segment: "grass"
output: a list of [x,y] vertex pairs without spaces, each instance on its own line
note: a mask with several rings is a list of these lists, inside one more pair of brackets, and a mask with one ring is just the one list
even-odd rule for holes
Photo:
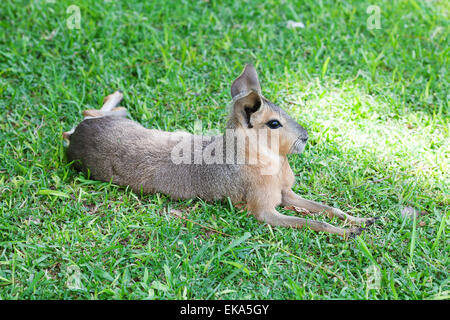
[[[374,2],[294,1],[163,1],[20,1],[4,0],[0,2],[0,260],[0,299],[401,299],[448,299],[449,155],[448,61],[449,55],[448,3],[444,1],[375,1],[381,10],[380,29],[367,29],[367,7]],[[209,204],[197,199],[177,203],[162,195],[138,195],[124,188],[94,181],[70,168],[65,156],[61,134],[80,121],[82,109],[99,107],[104,96],[121,87],[125,94],[125,104],[134,119],[146,126],[168,130],[193,130],[194,119],[202,120],[205,128],[224,128],[231,83],[248,61],[258,66],[264,95],[285,109],[309,130],[310,141],[303,155],[289,158],[297,177],[295,192],[363,217],[379,216],[379,222],[353,241],[311,231],[267,227],[226,202]],[[67,28],[67,8],[75,3],[81,12],[80,30]],[[425,213],[416,219],[402,218],[401,211],[407,205]],[[287,29],[287,20],[304,22],[305,28]],[[378,279],[378,286],[371,287],[372,279]]]

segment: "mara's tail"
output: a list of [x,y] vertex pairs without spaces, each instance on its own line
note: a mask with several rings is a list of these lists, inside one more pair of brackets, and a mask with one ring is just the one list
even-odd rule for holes
[[[119,106],[119,105],[123,99],[123,94],[121,91],[117,91],[109,95],[104,98],[103,105],[99,110],[95,109],[84,110],[83,113],[84,119],[95,118],[106,116],[127,117],[127,112],[126,108]],[[63,133],[63,137],[66,142],[69,143],[71,134],[74,132],[75,128],[70,129],[72,130]]]

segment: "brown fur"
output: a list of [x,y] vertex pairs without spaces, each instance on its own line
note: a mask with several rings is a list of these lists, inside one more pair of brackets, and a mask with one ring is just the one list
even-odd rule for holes
[[[215,153],[222,144],[224,151],[223,160],[208,164],[203,158],[199,163],[174,163],[171,157],[173,150],[185,139],[201,139],[186,132],[166,132],[145,128],[133,121],[126,119],[126,110],[122,107],[117,107],[122,99],[122,94],[117,92],[105,98],[105,105],[99,110],[87,110],[83,113],[86,117],[73,132],[64,133],[64,138],[70,142],[67,152],[69,160],[79,169],[90,173],[92,178],[130,187],[136,192],[153,193],[158,192],[166,194],[175,199],[184,199],[198,197],[208,201],[214,201],[229,197],[233,203],[244,201],[250,213],[260,221],[275,226],[284,226],[300,228],[306,226],[316,231],[324,231],[340,235],[346,238],[360,233],[362,229],[358,227],[347,229],[335,227],[326,223],[297,217],[282,215],[275,208],[280,205],[300,207],[312,212],[324,212],[330,217],[335,216],[357,226],[364,224],[368,225],[374,222],[374,218],[355,218],[337,209],[299,197],[292,190],[295,178],[287,159],[287,154],[302,152],[307,140],[307,131],[297,123],[280,108],[262,96],[258,77],[253,66],[247,65],[242,74],[233,82],[231,90],[233,100],[227,129],[233,129],[231,138],[245,141],[243,152],[247,160],[252,156],[256,156],[256,163],[226,163],[225,155],[231,150],[231,155],[236,158],[239,150],[233,150],[225,143],[227,135],[211,137],[209,141],[204,141],[199,145],[192,142],[192,151],[199,150],[204,152],[213,145]],[[252,139],[255,132],[267,132],[268,143],[266,147],[257,146]],[[277,128],[269,128],[271,120],[277,120],[281,126]],[[279,141],[279,149],[271,149],[274,141]],[[274,138],[274,133],[279,140]]]

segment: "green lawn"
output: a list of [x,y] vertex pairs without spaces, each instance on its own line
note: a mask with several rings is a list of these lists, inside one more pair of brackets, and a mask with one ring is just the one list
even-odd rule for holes
[[[0,7],[0,299],[409,299],[449,299],[449,98],[449,5],[447,1],[314,1],[172,1],[44,1],[1,0]],[[362,217],[378,216],[382,219],[356,239],[347,242],[338,237],[312,231],[267,227],[228,202],[209,204],[197,199],[177,203],[162,195],[137,195],[127,189],[91,180],[71,168],[66,159],[61,134],[80,122],[82,109],[100,107],[103,97],[119,88],[125,92],[124,104],[133,118],[149,128],[192,131],[195,119],[201,119],[204,127],[224,130],[231,83],[249,61],[257,67],[265,96],[281,106],[309,130],[310,139],[303,155],[289,157],[296,179],[295,191],[306,198],[320,201]],[[380,7],[380,29],[368,29],[368,5]],[[81,15],[80,28],[69,28],[74,22],[69,6],[78,5]],[[416,220],[401,215],[406,206],[423,212]],[[303,22],[305,28],[287,29],[288,20]]]

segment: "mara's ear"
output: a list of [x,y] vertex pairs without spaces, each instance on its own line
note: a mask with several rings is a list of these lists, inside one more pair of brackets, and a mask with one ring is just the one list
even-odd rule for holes
[[246,94],[241,94],[235,97],[237,98],[233,103],[233,110],[234,118],[239,122],[242,127],[246,127],[251,128],[253,127],[251,120],[251,116],[255,113],[261,110],[262,100],[260,95],[254,91],[251,91]]
[[235,80],[231,86],[231,95],[233,99],[233,106],[232,117],[234,126],[239,123],[242,127],[253,128],[251,117],[254,113],[260,111],[263,103],[261,93],[261,87],[259,83],[258,76],[255,69],[251,64],[247,64],[239,77]]
[[241,74],[233,83],[231,87],[231,95],[234,100],[236,96],[241,94],[245,95],[247,93],[251,91],[255,91],[256,93],[261,94],[261,89],[257,73],[253,65],[247,63],[245,67]]
[[262,103],[261,88],[255,68],[251,64],[247,64],[242,73],[233,83],[231,87],[231,93],[233,100],[233,118],[239,122],[242,127],[252,128],[251,118],[252,114],[261,110]]

